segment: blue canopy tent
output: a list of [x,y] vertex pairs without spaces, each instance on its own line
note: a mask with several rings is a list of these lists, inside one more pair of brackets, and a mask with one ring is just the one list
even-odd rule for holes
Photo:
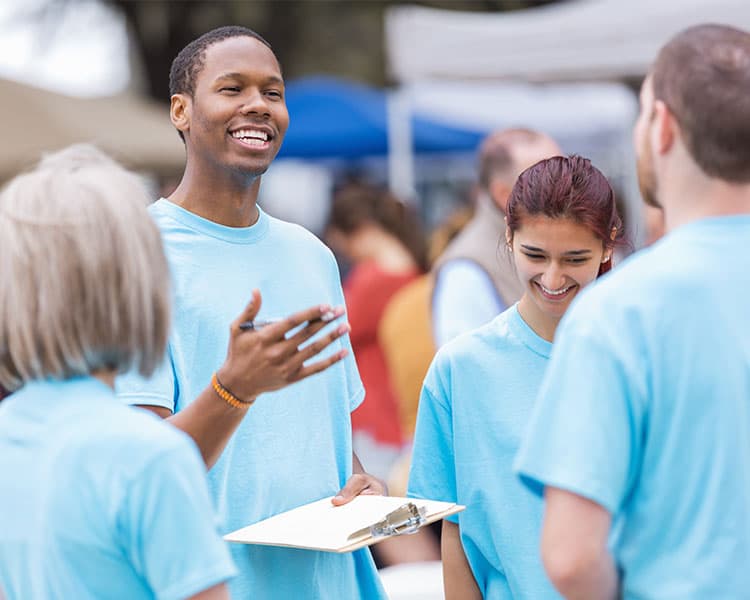
[[[603,83],[538,85],[519,82],[475,81],[417,81],[388,92],[330,77],[312,77],[290,82],[287,88],[287,103],[292,122],[278,157],[325,164],[325,168],[349,167],[353,163],[387,184],[400,197],[429,207],[429,219],[436,222],[449,213],[456,196],[476,179],[475,151],[486,132],[509,127],[526,127],[546,132],[559,142],[565,153],[577,153],[592,158],[626,193],[627,197],[638,198],[633,166],[630,130],[637,114],[637,101],[632,91],[622,84]],[[637,207],[632,210],[631,221],[636,223]],[[287,191],[284,197],[293,198],[295,193]]]
[[[310,77],[289,82],[286,88],[286,98],[291,120],[290,126],[279,155],[280,158],[321,159],[356,159],[373,156],[385,156],[389,153],[388,108],[388,97],[385,91],[330,77]],[[411,132],[414,154],[475,151],[485,132],[448,126],[422,117],[411,115]]]
[[[327,214],[330,189],[335,171],[352,167],[365,171],[377,181],[382,177],[399,196],[407,201],[419,202],[412,186],[400,188],[396,184],[400,181],[414,181],[414,159],[420,159],[422,165],[434,161],[449,161],[455,166],[455,156],[470,156],[464,164],[473,165],[473,155],[485,133],[482,128],[457,127],[426,117],[415,116],[413,110],[395,93],[332,77],[316,76],[290,81],[286,87],[286,101],[290,117],[290,125],[277,160],[263,179],[261,194],[263,206],[276,216],[302,224],[316,232],[321,231]],[[298,201],[302,194],[305,202]]]

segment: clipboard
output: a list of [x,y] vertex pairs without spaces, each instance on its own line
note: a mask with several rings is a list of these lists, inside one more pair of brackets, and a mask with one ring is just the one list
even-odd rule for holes
[[341,553],[350,552],[376,543],[393,536],[413,533],[423,526],[464,510],[465,506],[447,502],[388,496],[360,495],[344,506],[331,505],[332,496],[293,509],[224,535],[224,540],[235,543],[278,546]]

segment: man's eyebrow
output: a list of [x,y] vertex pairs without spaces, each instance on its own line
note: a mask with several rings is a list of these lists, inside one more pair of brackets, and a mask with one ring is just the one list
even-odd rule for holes
[[[227,72],[220,75],[216,77],[216,81],[224,79],[242,79],[244,78],[243,74],[235,72]],[[279,84],[283,85],[284,83],[283,78],[273,75],[266,78],[265,82],[268,84]]]
[[216,77],[216,80],[225,79],[234,79],[241,78],[241,74],[232,72],[226,72],[228,73],[223,73]]

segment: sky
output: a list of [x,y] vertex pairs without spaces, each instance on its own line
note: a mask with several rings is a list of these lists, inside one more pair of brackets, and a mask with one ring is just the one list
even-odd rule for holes
[[127,33],[124,21],[113,9],[96,0],[84,0],[70,1],[64,9],[53,13],[51,18],[40,19],[38,15],[28,16],[31,9],[42,7],[55,0],[27,0],[23,2],[12,0],[0,0],[0,76],[69,95],[89,97],[112,95],[124,90],[130,82]]

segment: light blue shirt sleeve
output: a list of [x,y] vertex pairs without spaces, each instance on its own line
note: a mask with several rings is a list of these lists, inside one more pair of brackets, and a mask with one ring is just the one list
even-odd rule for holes
[[174,373],[170,354],[168,350],[161,364],[151,376],[146,378],[134,371],[118,376],[115,381],[115,390],[117,395],[123,402],[133,405],[142,405],[163,407],[175,412],[176,400],[176,389]]
[[439,348],[460,334],[473,330],[489,322],[506,308],[500,298],[491,279],[483,269],[471,260],[465,259],[455,259],[446,262],[440,269],[435,285],[433,300],[433,333],[436,344]]
[[[440,389],[438,383],[436,359],[431,366],[422,389],[419,404],[413,447],[413,452],[407,493],[409,497],[450,502],[457,502],[457,496],[453,436],[452,413],[449,401]],[[447,519],[458,523],[458,515],[453,515]]]
[[588,307],[580,304],[572,307],[576,318],[563,319],[533,414],[513,467],[524,482],[534,491],[541,494],[544,486],[552,486],[572,492],[596,502],[613,514],[617,512],[633,484],[642,455],[646,419],[644,407],[645,383],[641,374],[646,372],[636,363],[644,354],[627,347],[628,332],[608,332],[601,320],[598,330],[586,313]]
[[237,573],[225,543],[219,536],[206,482],[203,464],[194,445],[186,440],[184,444],[162,453],[146,467],[130,488],[119,517],[119,524],[129,561],[144,578],[159,600],[174,600],[183,599],[226,581]]

